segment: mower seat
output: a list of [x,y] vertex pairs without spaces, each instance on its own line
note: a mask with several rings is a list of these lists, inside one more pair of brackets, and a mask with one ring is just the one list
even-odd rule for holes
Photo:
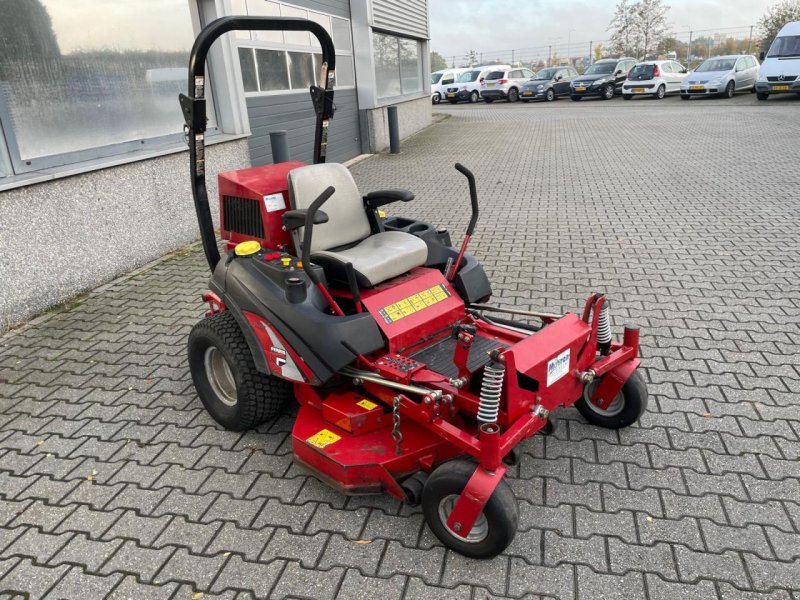
[[[328,163],[305,166],[289,171],[288,186],[290,202],[293,209],[305,209],[329,186],[333,186],[336,191],[322,207],[329,219],[326,223],[314,225],[310,251],[311,261],[323,268],[329,280],[347,283],[346,264],[352,263],[359,287],[372,287],[425,264],[428,254],[427,244],[416,236],[402,232],[390,231],[373,233],[367,213],[370,208],[366,205],[348,169],[340,164]],[[297,231],[296,240],[303,240],[303,228]]]

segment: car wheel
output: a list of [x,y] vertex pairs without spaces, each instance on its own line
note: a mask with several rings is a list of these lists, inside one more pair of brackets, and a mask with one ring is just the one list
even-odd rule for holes
[[494,100],[491,98],[484,97],[484,102],[488,104],[491,104]]
[[491,495],[468,535],[464,538],[447,526],[448,519],[459,497],[474,473],[477,465],[465,460],[454,460],[443,464],[434,470],[425,483],[422,494],[422,508],[425,520],[436,537],[447,547],[467,557],[483,559],[494,557],[506,549],[513,539],[517,530],[519,519],[518,503],[510,486],[505,479],[501,479]]
[[507,96],[507,100],[510,104],[511,103],[517,102],[519,98],[517,89],[515,88],[511,88],[508,92]]
[[723,93],[723,97],[727,98],[729,99],[734,97],[735,93],[735,85],[734,81],[730,81],[727,85]]
[[434,104],[435,105],[440,103],[441,101],[441,97],[439,93],[437,91],[432,97],[432,104]]
[[618,429],[626,427],[637,421],[646,410],[648,402],[648,392],[646,384],[639,371],[634,371],[622,387],[620,391],[607,407],[603,409],[596,405],[591,399],[594,392],[601,383],[601,378],[595,379],[592,383],[585,385],[582,397],[574,404],[581,415],[591,424],[610,429]]
[[660,100],[664,98],[666,94],[666,90],[665,85],[661,84],[658,88],[654,96],[655,99]]
[[476,91],[478,90],[473,90],[470,94],[469,98],[469,102],[472,103],[477,103],[480,97],[478,92]]
[[580,101],[582,97],[580,96],[571,95],[570,97],[572,101]]
[[758,101],[765,101],[769,98],[769,93],[760,92],[756,92]]
[[268,420],[277,417],[292,396],[293,388],[291,382],[258,372],[243,332],[229,310],[202,320],[193,327],[188,337],[188,360],[189,368],[198,396],[209,413],[219,424],[231,431],[242,431],[255,427]]
[[613,99],[615,92],[615,88],[613,83],[609,83],[604,86],[602,94],[602,99],[609,100]]
[[555,100],[555,93],[553,89],[548,89],[546,92],[545,99],[547,102],[551,102]]
[[622,99],[627,101],[632,100],[633,95],[631,94],[624,94],[621,96],[624,98]]

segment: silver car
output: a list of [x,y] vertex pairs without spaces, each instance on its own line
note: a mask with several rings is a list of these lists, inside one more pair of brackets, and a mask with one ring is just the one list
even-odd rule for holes
[[710,58],[705,61],[682,82],[681,89],[681,96],[685,101],[696,95],[720,95],[731,99],[737,91],[754,91],[758,73],[759,65],[755,57],[751,55],[731,55]]
[[505,99],[509,102],[516,102],[519,98],[519,91],[522,86],[536,74],[532,71],[525,68],[513,68],[511,69],[500,69],[490,72],[482,83],[480,95],[486,103],[490,103],[498,99]]

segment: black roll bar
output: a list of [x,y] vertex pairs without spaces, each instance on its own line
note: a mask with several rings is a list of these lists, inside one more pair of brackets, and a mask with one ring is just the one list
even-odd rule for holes
[[180,94],[179,99],[185,122],[185,130],[189,148],[191,185],[201,238],[208,263],[213,272],[220,259],[208,199],[205,175],[205,137],[206,125],[205,68],[208,51],[215,40],[225,33],[238,30],[308,31],[315,35],[321,46],[323,66],[319,75],[318,85],[312,85],[309,90],[316,115],[316,124],[314,154],[314,164],[325,162],[329,122],[334,113],[333,88],[335,73],[335,50],[330,36],[320,24],[304,19],[281,17],[266,18],[243,16],[231,16],[218,19],[205,26],[196,38],[190,54],[188,88],[188,95]]

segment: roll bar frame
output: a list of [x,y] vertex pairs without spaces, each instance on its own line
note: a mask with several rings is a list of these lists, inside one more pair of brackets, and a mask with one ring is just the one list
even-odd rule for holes
[[208,53],[213,42],[227,32],[241,30],[272,31],[308,31],[316,37],[322,49],[322,66],[317,84],[309,88],[316,117],[315,139],[313,160],[315,164],[325,162],[327,150],[328,127],[335,110],[333,101],[335,74],[335,50],[331,37],[320,24],[304,19],[284,17],[272,17],[230,16],[215,20],[204,27],[198,35],[191,50],[189,63],[188,94],[179,94],[179,101],[185,121],[184,129],[189,149],[191,184],[197,218],[206,258],[212,273],[220,259],[207,193],[205,162],[205,133],[206,129],[205,68]]

